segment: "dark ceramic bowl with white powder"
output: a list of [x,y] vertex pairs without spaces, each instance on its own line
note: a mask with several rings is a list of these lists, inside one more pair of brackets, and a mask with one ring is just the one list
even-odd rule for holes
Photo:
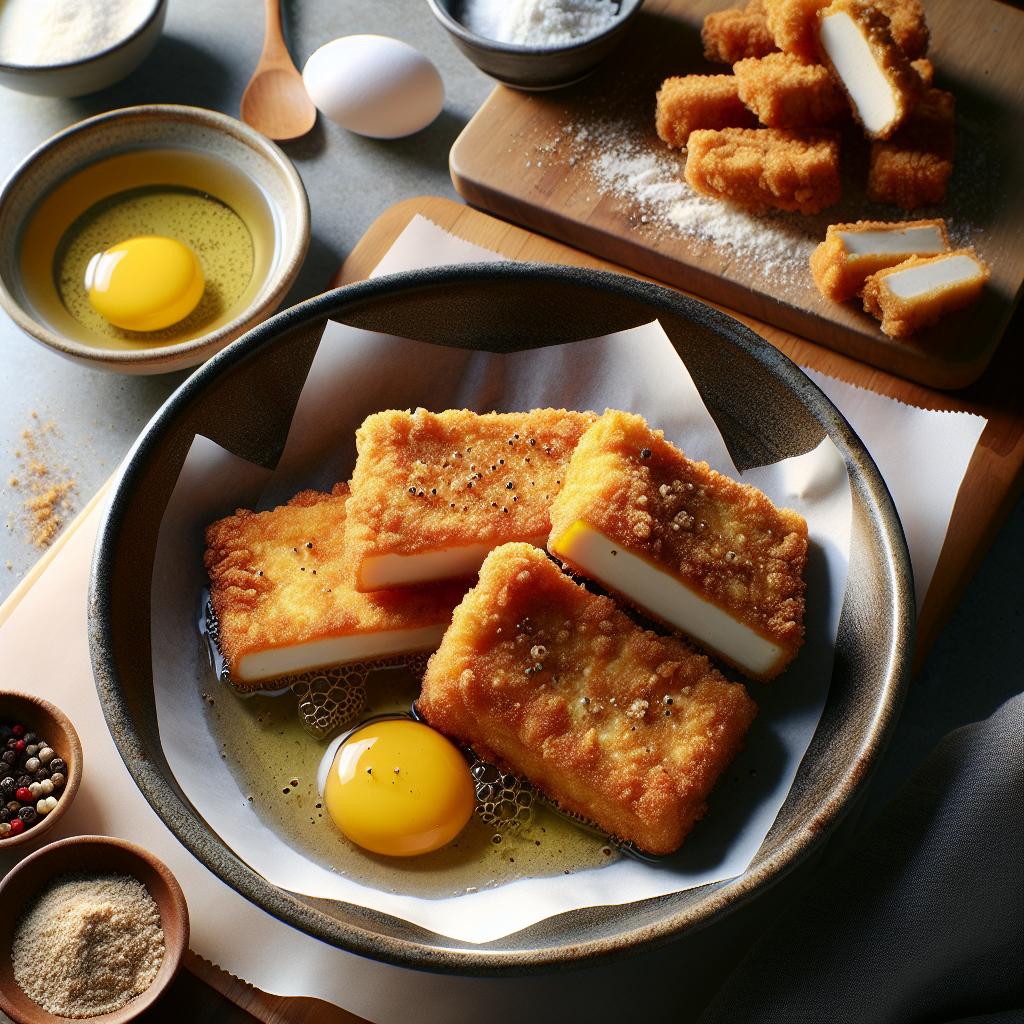
[[427,0],[432,12],[448,32],[456,46],[480,69],[503,84],[525,90],[550,90],[572,84],[588,75],[619,43],[642,6],[644,0],[597,0],[588,4],[575,0]]

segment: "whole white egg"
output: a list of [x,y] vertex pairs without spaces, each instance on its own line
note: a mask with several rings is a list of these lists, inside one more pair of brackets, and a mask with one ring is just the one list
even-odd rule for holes
[[397,138],[420,131],[436,118],[444,105],[444,86],[437,68],[424,54],[402,41],[386,36],[364,34],[338,38],[320,47],[307,60],[303,73],[304,83],[312,101],[326,116],[348,130],[373,138]]

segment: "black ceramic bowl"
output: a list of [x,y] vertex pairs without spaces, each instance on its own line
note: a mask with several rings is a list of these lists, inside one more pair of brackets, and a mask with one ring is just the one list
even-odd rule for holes
[[[136,783],[170,830],[209,868],[248,899],[289,924],[336,946],[391,963],[469,975],[526,973],[584,964],[684,937],[750,902],[814,854],[857,798],[895,720],[908,670],[914,617],[911,575],[903,534],[892,501],[871,459],[844,419],[798,367],[740,323],[696,300],[634,278],[577,268],[509,263],[431,269],[384,277],[326,293],[267,320],[210,360],[178,389],[146,428],[130,456],[98,538],[89,601],[90,639],[96,683],[110,730]],[[460,348],[512,351],[566,343],[646,324],[657,318],[684,360],[741,468],[810,450],[828,433],[847,462],[852,482],[852,553],[833,677],[823,717],[784,807],[748,871],[739,878],[648,901],[565,913],[493,943],[475,946],[438,936],[388,916],[343,904],[306,899],[275,888],[240,861],[193,809],[173,779],[161,748],[152,689],[150,635],[150,588],[158,525],[194,435],[199,432],[243,457],[270,466],[279,456],[302,384],[328,317],[358,327]]]
[[644,0],[618,0],[618,12],[612,25],[604,31],[584,37],[570,44],[543,45],[506,43],[477,34],[469,30],[458,18],[467,0],[427,0],[432,12],[448,32],[456,46],[480,69],[500,82],[519,89],[535,91],[559,88],[580,80],[592,71],[618,44],[632,19],[640,10]]

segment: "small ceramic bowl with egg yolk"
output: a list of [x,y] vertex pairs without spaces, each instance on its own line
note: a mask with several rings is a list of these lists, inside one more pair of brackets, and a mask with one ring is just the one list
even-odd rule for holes
[[297,275],[309,244],[309,204],[298,172],[277,146],[241,122],[211,110],[175,105],[148,105],[112,111],[81,122],[50,138],[25,159],[0,190],[0,304],[23,331],[58,354],[97,368],[132,374],[163,373],[197,365],[276,311]]

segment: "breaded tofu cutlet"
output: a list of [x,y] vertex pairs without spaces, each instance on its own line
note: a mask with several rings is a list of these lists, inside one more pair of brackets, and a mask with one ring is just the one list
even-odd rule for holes
[[775,50],[776,45],[765,15],[764,0],[751,0],[742,8],[732,8],[711,13],[705,16],[701,33],[705,60],[730,64],[745,58],[763,56]]
[[870,139],[887,139],[894,133],[909,115],[925,88],[922,78],[891,34],[889,19],[875,7],[857,0],[835,0],[819,12],[817,30],[820,57],[847,95],[851,111]]
[[837,202],[841,193],[839,170],[839,145],[837,139],[829,136],[804,136],[791,130],[726,128],[717,131],[697,130],[689,137],[685,179],[697,192],[734,203],[756,212],[771,208],[814,214]]
[[565,810],[582,816],[613,836],[659,856],[675,851],[706,810],[706,801],[717,779],[738,751],[757,709],[742,685],[728,682],[706,659],[677,638],[665,638],[639,628],[607,597],[593,595],[564,575],[542,551],[521,543],[499,546],[484,562],[477,584],[458,607],[442,645],[429,662],[417,708],[432,726],[475,751],[480,757],[521,775]]
[[990,270],[971,247],[929,257],[914,257],[894,267],[882,270],[867,278],[863,290],[864,310],[880,319],[882,332],[891,337],[908,337],[924,327],[935,323],[948,313],[962,309],[976,301],[990,275]]
[[783,51],[793,54],[806,63],[816,63],[818,59],[817,52],[817,16],[820,9],[828,5],[829,0],[764,0],[766,20],[776,46]]
[[937,205],[944,200],[949,179],[952,173],[955,142],[955,99],[951,92],[930,87],[900,129],[889,140],[873,142],[870,152],[867,191],[869,199],[876,202],[890,203],[909,210],[928,205]]
[[656,97],[656,129],[660,138],[670,146],[676,148],[686,147],[690,133],[697,129],[717,129],[725,127],[755,127],[758,121],[740,98],[737,78],[733,75],[692,75],[668,78],[663,83]]
[[303,491],[285,505],[260,513],[241,509],[207,527],[204,562],[210,579],[210,600],[217,623],[217,644],[228,665],[232,683],[241,690],[267,689],[266,683],[314,668],[362,662],[435,649],[465,588],[448,584],[371,594],[359,594],[353,587],[353,567],[343,542],[348,487],[340,484],[330,493]]
[[[793,54],[778,52],[759,58],[746,59],[736,63],[733,68],[740,100],[767,127],[819,130],[838,118],[847,108],[845,98],[833,81],[827,69],[821,65],[805,63]],[[698,125],[697,127],[720,127],[716,125]]]
[[926,20],[924,8],[920,0],[872,0],[873,5],[881,11],[889,20],[889,30],[893,39],[911,61],[915,63],[927,53],[929,44],[929,31]]
[[825,240],[816,247],[810,258],[810,268],[814,282],[823,296],[834,301],[845,301],[860,293],[868,276],[879,271],[896,265],[915,255],[936,255],[950,249],[944,220],[937,219],[899,222],[860,221],[852,223],[829,225]]
[[569,566],[655,619],[681,631],[751,677],[764,680],[778,675],[795,657],[803,641],[803,628],[807,527],[803,518],[790,510],[776,508],[762,492],[711,470],[707,463],[692,461],[637,415],[608,410],[583,437],[571,461],[566,482],[553,507],[549,551]]
[[568,460],[580,437],[594,419],[593,414],[550,409],[504,414],[449,410],[438,414],[420,409],[413,411],[386,411],[368,417],[356,433],[357,459],[351,483],[352,496],[347,509],[346,548],[355,565],[357,589],[368,591],[473,575],[491,548],[513,540],[543,544],[550,527],[549,506],[561,485]]

